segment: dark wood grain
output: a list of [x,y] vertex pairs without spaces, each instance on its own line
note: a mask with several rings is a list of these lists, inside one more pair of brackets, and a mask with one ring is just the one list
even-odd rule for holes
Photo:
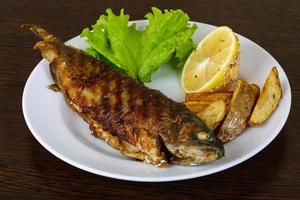
[[[50,1],[34,0],[30,1],[21,0],[17,1],[1,1],[0,6],[0,173],[0,199],[148,199],[274,199],[300,199],[300,127],[297,121],[300,117],[300,55],[300,4],[299,0],[235,1],[219,1],[215,0],[203,1],[117,1]],[[229,25],[237,32],[249,38],[265,48],[269,52],[280,62],[288,76],[292,89],[293,101],[290,116],[285,126],[277,138],[264,150],[244,163],[222,172],[208,176],[184,181],[161,183],[144,183],[121,181],[94,175],[71,166],[55,157],[42,147],[34,138],[27,127],[22,114],[21,100],[23,88],[27,78],[40,59],[40,55],[31,49],[35,39],[28,33],[23,31],[18,27],[23,23],[32,23],[39,24],[58,35],[62,39],[66,40],[79,34],[82,28],[94,23],[98,16],[109,7],[116,11],[123,7],[135,19],[141,19],[151,6],[156,6],[162,8],[180,8],[188,12],[192,20],[217,25]]]

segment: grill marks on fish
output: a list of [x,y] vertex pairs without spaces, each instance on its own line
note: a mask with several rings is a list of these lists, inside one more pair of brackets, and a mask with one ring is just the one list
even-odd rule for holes
[[[159,159],[163,160],[164,155],[160,153],[160,140],[153,138],[153,131],[149,131],[149,127],[155,127],[155,123],[151,124],[147,126],[147,118],[151,117],[156,120],[157,112],[155,106],[159,106],[159,100],[154,101],[149,98],[150,102],[156,102],[153,104],[147,104],[145,100],[139,96],[140,92],[146,92],[143,86],[142,89],[136,86],[137,84],[132,80],[124,76],[114,77],[113,79],[111,72],[101,71],[101,74],[87,79],[85,81],[83,89],[74,101],[79,102],[81,107],[89,107],[84,109],[83,108],[83,113],[90,113],[93,120],[101,121],[102,129],[114,135],[118,136],[121,140],[125,141],[142,149],[144,153],[151,155],[158,155]],[[90,96],[90,94],[97,96],[97,92],[94,91],[101,91],[101,97],[99,101],[94,101],[95,98]],[[152,163],[156,163],[159,161],[151,160],[149,156],[144,158]],[[149,108],[152,112],[147,114],[145,111],[145,106]],[[153,94],[151,98],[157,98],[157,95]],[[89,88],[86,93],[84,88]],[[91,109],[89,105],[94,105]]]
[[[72,85],[68,79],[64,79],[66,87],[71,86],[67,94],[72,101],[77,102],[79,106],[84,108],[83,111],[85,114],[92,113],[91,115],[94,120],[102,122],[102,129],[109,132],[113,135],[117,135],[123,140],[127,141],[131,144],[135,144],[137,140],[134,129],[133,129],[131,124],[130,113],[135,112],[136,104],[130,102],[130,96],[128,88],[128,82],[121,80],[121,76],[113,78],[114,72],[105,69],[97,70],[99,73],[93,72],[92,75],[86,74],[78,80],[72,79]],[[76,64],[72,63],[75,68],[71,75],[66,74],[62,72],[60,76],[72,76],[81,73],[75,65],[81,66],[85,63],[80,64],[80,60],[76,60]],[[141,106],[141,103],[136,103]]]

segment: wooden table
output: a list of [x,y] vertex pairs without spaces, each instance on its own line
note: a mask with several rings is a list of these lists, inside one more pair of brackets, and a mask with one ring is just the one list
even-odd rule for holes
[[[297,120],[300,115],[300,54],[300,2],[296,0],[282,1],[226,1],[226,4],[216,0],[200,1],[187,0],[179,2],[169,1],[101,1],[42,1],[34,0],[30,1],[21,0],[17,1],[1,1],[0,6],[0,134],[0,199],[109,199],[215,199],[300,199],[300,126]],[[192,20],[217,25],[227,25],[237,32],[249,38],[262,46],[276,58],[284,69],[291,83],[293,98],[293,102],[288,121],[277,138],[264,150],[246,162],[227,170],[208,176],[184,181],[161,183],[145,183],[122,181],[95,175],[76,168],[55,157],[39,144],[29,131],[23,117],[21,104],[22,92],[27,78],[41,58],[39,54],[31,49],[36,39],[18,27],[23,23],[33,23],[38,24],[57,34],[61,39],[66,40],[79,34],[83,28],[94,23],[100,14],[104,12],[106,8],[112,8],[116,11],[123,7],[135,19],[141,19],[151,6],[156,6],[162,8],[180,8],[187,12]]]

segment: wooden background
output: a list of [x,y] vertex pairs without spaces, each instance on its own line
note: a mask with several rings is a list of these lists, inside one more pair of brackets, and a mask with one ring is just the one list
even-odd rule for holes
[[[27,1],[23,0],[15,1],[0,1],[0,172],[0,199],[134,199],[248,199],[300,199],[300,129],[298,120],[300,116],[300,79],[300,54],[300,1],[294,0],[277,1],[273,0],[259,1],[220,1],[216,0],[200,1],[187,0],[183,1],[110,1],[47,1],[37,0]],[[31,49],[36,39],[18,27],[23,23],[32,23],[41,25],[64,40],[69,39],[79,34],[83,28],[93,24],[101,13],[107,8],[112,8],[116,11],[123,7],[131,15],[132,19],[141,19],[151,6],[156,6],[160,8],[180,8],[187,12],[192,20],[217,25],[227,25],[237,32],[261,45],[277,59],[286,72],[291,84],[293,97],[291,110],[288,121],[279,135],[267,148],[246,162],[225,171],[205,177],[184,181],[161,183],[145,183],[121,181],[95,175],[76,168],[58,159],[41,146],[31,134],[25,123],[22,112],[21,102],[23,87],[30,73],[41,58],[39,54]]]

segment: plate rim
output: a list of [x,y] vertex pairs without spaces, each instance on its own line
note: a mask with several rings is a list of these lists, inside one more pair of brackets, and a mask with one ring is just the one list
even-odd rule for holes
[[[205,174],[200,175],[197,173],[193,174],[189,174],[177,175],[170,177],[151,177],[131,176],[112,173],[98,170],[70,159],[64,155],[60,153],[50,146],[40,136],[35,130],[32,125],[29,118],[28,113],[29,112],[25,106],[26,102],[26,93],[32,75],[41,63],[45,61],[43,58],[34,68],[27,79],[23,90],[22,97],[22,109],[24,118],[27,125],[30,131],[37,141],[52,154],[61,160],[73,166],[88,172],[99,175],[107,177],[112,178],[129,181],[144,182],[164,182],[185,180],[205,176],[222,171],[232,167],[240,164],[249,159],[257,154],[270,144],[279,134],[283,128],[289,116],[290,111],[292,102],[292,96],[290,84],[287,76],[285,72],[281,66],[275,58],[267,51],[262,47],[255,42],[237,33],[236,34],[251,42],[263,51],[274,60],[278,63],[279,66],[282,70],[286,79],[286,83],[287,87],[284,95],[287,95],[288,106],[286,114],[282,119],[273,130],[274,134],[268,137],[262,144],[258,145],[255,149],[241,157],[230,162],[208,170],[207,169]],[[191,23],[201,24],[213,27],[213,28],[218,27],[210,24],[200,22],[192,21],[188,21]],[[130,21],[130,23],[145,23],[146,20],[133,20],[135,21]],[[66,41],[67,43],[76,38],[80,36],[78,35]]]

